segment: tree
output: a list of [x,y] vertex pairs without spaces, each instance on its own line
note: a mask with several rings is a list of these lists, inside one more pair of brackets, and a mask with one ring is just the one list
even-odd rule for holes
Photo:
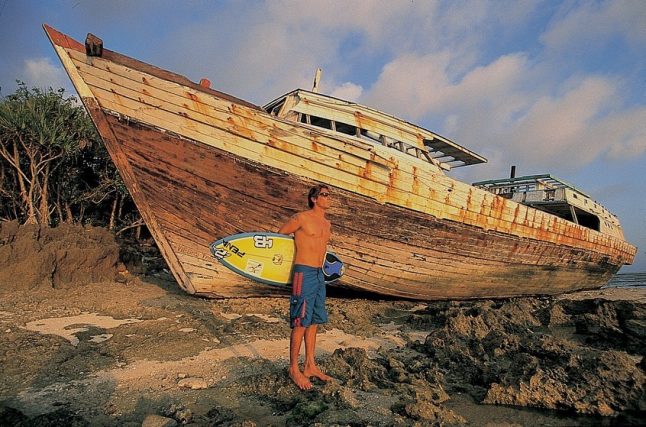
[[15,93],[0,100],[0,220],[17,219],[25,223],[36,223],[52,225],[63,222],[73,222],[107,226],[115,232],[131,229],[133,225],[141,224],[141,218],[88,115],[74,97],[64,98],[64,89],[54,90],[27,89],[22,82]]
[[0,155],[7,163],[3,169],[6,175],[7,169],[12,170],[18,187],[19,198],[22,202],[20,216],[25,218],[25,223],[38,223],[50,225],[51,221],[50,188],[50,178],[65,161],[98,140],[95,129],[82,109],[75,105],[76,101],[72,97],[64,99],[64,89],[43,91],[36,89],[28,90],[24,84],[20,84],[17,92],[5,98],[0,104]]

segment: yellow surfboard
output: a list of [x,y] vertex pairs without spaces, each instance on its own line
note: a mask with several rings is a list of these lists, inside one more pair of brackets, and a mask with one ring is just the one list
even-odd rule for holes
[[[223,238],[214,242],[210,246],[211,252],[215,258],[228,268],[248,278],[263,283],[275,285],[285,285],[291,283],[295,246],[293,237],[283,234],[262,232],[242,233]],[[328,251],[325,258],[325,262],[322,266],[327,283],[337,280],[342,276],[344,269],[343,262],[334,254]]]

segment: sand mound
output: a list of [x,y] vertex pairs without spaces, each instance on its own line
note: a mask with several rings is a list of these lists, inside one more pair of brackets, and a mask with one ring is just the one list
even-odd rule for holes
[[112,234],[103,228],[64,224],[54,228],[38,225],[21,225],[16,221],[0,223],[0,290],[33,289],[41,287],[63,288],[91,282],[114,280],[119,254],[119,247]]

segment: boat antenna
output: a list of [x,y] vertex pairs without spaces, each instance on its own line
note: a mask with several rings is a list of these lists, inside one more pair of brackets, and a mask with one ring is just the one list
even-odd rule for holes
[[317,93],[319,92],[319,86],[322,70],[321,68],[317,68],[314,79],[312,90],[312,92]]

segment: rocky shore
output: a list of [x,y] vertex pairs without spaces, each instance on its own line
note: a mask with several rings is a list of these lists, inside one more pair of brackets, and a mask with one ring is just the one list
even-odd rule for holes
[[[120,265],[113,245],[102,238],[78,238],[101,233],[94,230],[70,233],[75,243],[56,244],[40,230],[25,237],[22,231],[2,229],[0,242],[0,264],[0,337],[0,360],[3,368],[0,384],[0,418],[6,425],[147,425],[401,425],[639,425],[646,416],[646,291],[642,288],[589,291],[553,298],[529,298],[429,303],[377,299],[331,291],[329,302],[330,322],[321,328],[318,344],[320,366],[337,380],[327,384],[316,382],[313,392],[299,392],[286,375],[289,329],[286,319],[287,301],[282,298],[206,300],[182,294],[165,270],[148,271],[139,264]],[[56,276],[45,267],[39,267],[39,276],[19,273],[28,266],[23,257],[48,256],[60,265],[73,265],[72,247],[84,256],[83,268],[93,269],[87,246],[109,249],[95,258],[114,278],[85,280],[72,273]]]

